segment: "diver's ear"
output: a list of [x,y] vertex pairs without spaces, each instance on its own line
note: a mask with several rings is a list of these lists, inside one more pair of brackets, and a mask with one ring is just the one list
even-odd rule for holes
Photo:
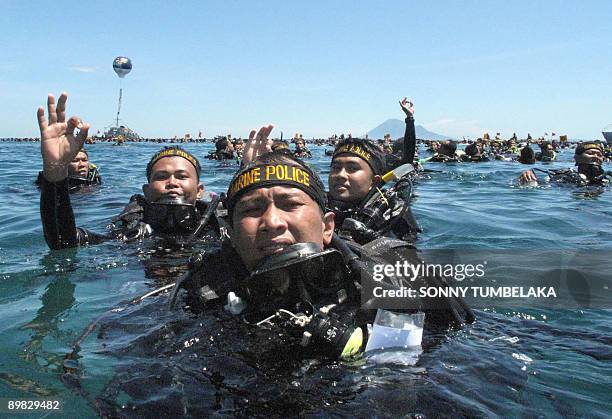
[[197,199],[201,199],[205,191],[205,187],[203,183],[199,183],[197,187],[197,192],[196,197]]
[[375,175],[373,179],[373,184],[379,184],[381,181],[382,177],[379,175]]
[[323,244],[326,246],[330,244],[333,236],[335,225],[335,215],[333,212],[329,212],[323,215]]

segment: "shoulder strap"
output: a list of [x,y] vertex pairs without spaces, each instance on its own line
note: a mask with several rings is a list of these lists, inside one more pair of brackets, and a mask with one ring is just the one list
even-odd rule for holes
[[120,221],[126,226],[131,223],[142,220],[144,213],[144,207],[146,203],[144,196],[139,194],[136,194],[131,197],[129,202],[124,208],[120,214],[112,218],[112,222],[115,223]]

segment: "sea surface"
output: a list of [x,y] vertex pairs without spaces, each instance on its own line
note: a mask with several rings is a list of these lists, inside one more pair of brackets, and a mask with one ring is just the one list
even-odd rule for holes
[[[460,330],[427,336],[417,363],[375,363],[363,358],[348,362],[326,362],[295,360],[280,347],[248,344],[258,333],[221,315],[214,323],[165,310],[166,295],[148,297],[140,305],[127,302],[160,286],[149,269],[150,253],[142,246],[111,242],[75,250],[50,251],[45,244],[39,216],[39,193],[33,183],[41,166],[39,143],[0,143],[0,397],[63,400],[63,411],[47,417],[95,417],[99,415],[178,416],[187,405],[189,414],[204,416],[304,416],[395,417],[408,415],[491,417],[609,417],[612,412],[612,318],[610,308],[512,308],[486,307],[476,310],[477,322]],[[419,249],[496,249],[524,258],[523,282],[530,282],[530,272],[555,268],[544,261],[536,265],[524,254],[543,252],[570,257],[579,253],[606,257],[612,250],[612,189],[596,192],[552,185],[519,188],[514,180],[527,166],[511,162],[496,161],[477,164],[426,164],[432,171],[417,183],[413,211],[423,230],[416,244]],[[90,158],[99,167],[104,184],[90,192],[71,195],[78,225],[101,232],[144,183],[146,161],[161,145],[140,143],[119,147],[106,143],[88,146]],[[205,160],[212,144],[189,144],[184,146],[201,159],[207,192],[223,193],[237,165]],[[323,147],[312,146],[314,165],[326,179],[329,163]],[[572,151],[564,149],[555,163],[535,167],[571,167]],[[505,280],[514,284],[515,272],[508,270]],[[35,412],[30,417],[45,417],[47,412]],[[63,374],[72,369],[71,381]],[[72,347],[82,336],[78,350]],[[274,342],[261,335],[262,342]]]

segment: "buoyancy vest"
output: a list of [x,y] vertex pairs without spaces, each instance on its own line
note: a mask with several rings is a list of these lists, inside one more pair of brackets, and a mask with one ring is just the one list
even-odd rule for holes
[[[342,275],[342,280],[334,282],[340,288],[344,289],[349,297],[337,302],[337,306],[344,306],[339,310],[346,313],[351,312],[362,320],[355,318],[356,323],[373,320],[372,303],[368,298],[369,287],[380,285],[387,289],[398,289],[405,287],[417,289],[424,286],[444,287],[449,285],[449,279],[433,275],[421,275],[416,278],[404,278],[396,276],[386,276],[380,280],[375,277],[376,266],[408,263],[416,266],[423,263],[412,245],[403,241],[386,237],[381,237],[362,246],[354,242],[342,241],[358,259],[357,263],[349,264],[350,257],[342,251],[344,259],[339,266],[327,268],[329,273],[333,271]],[[197,255],[192,259],[189,278],[179,286],[188,290],[186,302],[190,309],[199,312],[209,308],[221,309],[228,301],[228,294],[232,292],[243,297],[250,308],[246,313],[257,311],[263,304],[249,297],[250,293],[243,291],[250,273],[243,265],[238,255],[228,243],[219,250],[212,253]],[[443,325],[455,325],[473,322],[474,314],[464,301],[458,298],[417,298],[410,306],[386,307],[390,309],[413,311],[420,310],[426,312],[432,324]],[[311,302],[316,309],[330,301],[318,300]],[[363,294],[355,296],[355,290],[361,290]]]
[[578,171],[572,168],[547,170],[537,169],[548,174],[551,181],[559,183],[572,184],[579,186],[598,185],[608,185],[612,177],[612,173],[608,171],[602,171],[601,166],[591,165],[595,170],[585,172],[584,170]]
[[[140,194],[135,194],[130,199],[128,203],[118,216],[113,217],[112,221],[116,235],[125,240],[140,240],[152,234],[152,229],[144,221],[145,206],[147,205],[145,197]],[[218,205],[218,201],[214,200],[209,204],[198,200],[196,203],[196,210],[200,217],[207,212],[208,205]],[[210,218],[209,222],[215,230],[219,231],[219,224],[217,219],[216,208],[211,209],[216,212]]]
[[390,188],[383,190],[373,187],[369,193],[358,206],[347,206],[330,199],[330,208],[336,215],[336,223],[340,235],[353,240],[358,243],[363,244],[383,236],[391,236],[414,243],[417,234],[421,231],[411,210],[410,203],[412,196],[412,179],[405,176]]

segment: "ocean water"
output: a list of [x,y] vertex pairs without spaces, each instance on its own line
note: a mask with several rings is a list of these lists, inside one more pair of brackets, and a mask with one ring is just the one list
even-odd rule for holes
[[[221,312],[218,319],[200,319],[165,310],[167,296],[151,297],[140,304],[125,303],[159,286],[150,268],[151,249],[114,242],[74,250],[50,251],[45,244],[39,217],[39,193],[32,184],[41,165],[39,143],[0,143],[0,360],[0,398],[48,398],[64,400],[64,417],[93,417],[97,415],[174,416],[187,412],[191,415],[268,416],[324,415],[393,417],[419,414],[425,417],[451,416],[556,417],[609,417],[612,407],[612,322],[610,309],[503,309],[493,306],[477,310],[477,322],[461,330],[423,336],[423,351],[415,365],[373,364],[361,359],[345,363],[295,359],[263,331],[254,331]],[[556,186],[519,188],[514,181],[525,165],[498,161],[478,164],[427,164],[433,171],[418,183],[412,209],[423,230],[416,244],[421,249],[504,249],[518,254],[543,252],[608,254],[612,249],[612,189],[600,193]],[[78,225],[101,231],[142,186],[147,159],[161,146],[157,144],[131,144],[119,148],[106,143],[89,146],[90,158],[99,166],[104,182],[100,189],[71,196]],[[210,144],[189,144],[184,146],[201,158],[207,191],[223,192],[236,166],[205,160]],[[326,178],[329,162],[321,147],[313,147],[313,163]],[[545,167],[570,167],[572,151],[562,151],[558,161]],[[76,369],[77,380],[61,378],[66,369]],[[546,269],[526,263],[525,271]],[[67,358],[81,335],[79,350]],[[175,275],[169,266],[165,274]],[[93,333],[83,334],[89,325]]]

